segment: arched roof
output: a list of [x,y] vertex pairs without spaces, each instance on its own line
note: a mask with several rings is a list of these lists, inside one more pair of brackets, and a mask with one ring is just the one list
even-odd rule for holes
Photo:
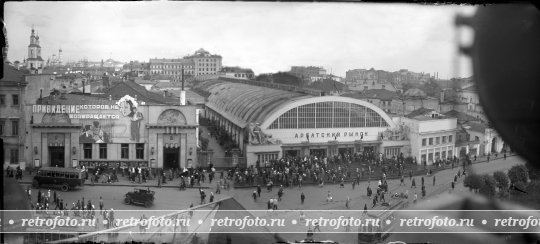
[[246,84],[241,83],[229,82],[221,80],[210,80],[199,84],[196,88],[210,93],[206,106],[219,113],[226,118],[240,127],[244,127],[250,123],[262,123],[268,114],[273,111],[292,101],[308,97],[312,97],[307,95],[293,92]]
[[314,103],[327,102],[338,102],[349,103],[359,105],[371,110],[375,112],[382,117],[385,122],[391,127],[395,127],[395,124],[391,118],[381,109],[373,104],[366,101],[356,99],[347,97],[337,96],[324,96],[322,97],[312,97],[290,102],[278,109],[269,114],[261,125],[261,129],[267,129],[275,120],[288,111],[292,109],[300,106]]
[[395,125],[391,118],[382,110],[376,106],[368,102],[348,97],[332,96],[313,96],[295,92],[258,86],[238,82],[231,82],[217,79],[205,81],[197,85],[194,89],[205,91],[209,93],[207,100],[206,106],[212,110],[220,114],[227,119],[238,126],[244,128],[250,123],[259,123],[263,129],[268,128],[271,123],[286,112],[293,108],[312,103],[327,102],[342,102],[360,105],[369,109],[379,114],[390,127],[394,127]]

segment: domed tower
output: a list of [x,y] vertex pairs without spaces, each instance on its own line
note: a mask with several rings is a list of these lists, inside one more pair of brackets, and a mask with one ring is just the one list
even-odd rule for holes
[[41,48],[39,44],[39,37],[37,33],[32,26],[32,29],[30,39],[30,43],[28,47],[27,69],[29,69],[31,73],[38,74],[40,74],[42,70],[44,65],[44,61],[41,56]]
[[62,54],[62,50],[63,49],[59,48],[58,59],[58,63],[59,65],[63,65]]

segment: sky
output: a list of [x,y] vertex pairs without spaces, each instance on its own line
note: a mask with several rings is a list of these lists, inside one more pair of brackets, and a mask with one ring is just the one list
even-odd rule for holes
[[[85,58],[92,61],[111,58],[123,62],[134,60],[147,62],[151,58],[176,58],[191,54],[200,48],[223,57],[223,65],[250,68],[257,74],[291,70],[290,66],[322,66],[330,73],[344,77],[347,70],[372,68],[389,71],[407,70],[433,74],[437,71],[440,79],[471,76],[470,61],[456,54],[454,18],[457,13],[473,15],[475,6],[410,4],[338,3],[232,2],[144,2],[7,2],[4,6],[4,15],[9,45],[8,61],[22,61],[28,54],[27,49],[32,26],[39,32],[42,57],[46,60],[62,48],[64,60],[76,61]],[[463,42],[467,42],[467,33],[465,29]]]

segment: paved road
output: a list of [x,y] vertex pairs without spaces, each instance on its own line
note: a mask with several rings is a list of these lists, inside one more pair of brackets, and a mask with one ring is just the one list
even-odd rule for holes
[[[336,185],[328,185],[321,188],[317,186],[305,186],[300,189],[298,187],[285,189],[283,200],[278,203],[279,209],[298,210],[304,209],[321,210],[345,210],[345,200],[348,195],[351,199],[351,210],[364,208],[367,203],[368,209],[372,209],[371,201],[366,195],[366,188],[369,182],[363,182],[353,190],[351,184],[347,184],[344,189]],[[56,192],[70,205],[85,196],[85,200],[90,199],[98,209],[100,195],[104,198],[105,208],[119,210],[145,210],[142,206],[125,205],[123,201],[125,192],[133,188],[112,186],[85,186],[81,189],[69,192]],[[427,199],[421,199],[420,191],[421,177],[415,177],[418,188],[411,188],[411,182],[407,176],[404,186],[400,186],[400,180],[388,180],[390,192],[402,192],[409,190],[410,197],[417,191],[419,201],[430,201],[429,199],[442,193],[447,194],[452,180],[458,169],[439,171],[433,176],[424,176],[427,193]],[[185,191],[180,191],[175,188],[154,188],[156,200],[150,210],[178,210],[188,208],[191,203],[197,205],[200,201],[198,189],[189,189]],[[251,196],[254,189],[250,188],[223,190],[221,195],[216,195],[216,201],[227,196],[232,196],[237,200],[247,209],[266,209],[266,202],[271,198],[277,198],[277,187],[271,192],[267,192],[264,188],[260,199],[254,202]],[[514,156],[505,160],[501,158],[487,163],[480,163],[472,165],[472,171],[482,174],[502,170],[507,170],[514,165],[525,163],[518,157]],[[331,239],[345,243],[353,243],[357,238],[357,234],[332,234],[316,233],[315,238],[319,240]],[[305,238],[305,234],[280,234],[288,240],[296,239],[300,240]],[[454,190],[454,194],[468,190],[463,187],[463,176]],[[119,217],[131,217],[133,213],[119,211],[114,214]],[[326,197],[329,190],[333,194],[334,201],[330,203],[326,202]],[[303,191],[306,197],[305,205],[300,203],[300,195]],[[37,189],[32,190],[35,203]],[[376,182],[370,182],[371,187],[376,189]],[[208,194],[216,189],[207,189]],[[433,177],[437,178],[433,187]],[[380,205],[374,209],[381,209]],[[408,200],[412,202],[412,196]],[[141,215],[142,211],[138,211]]]

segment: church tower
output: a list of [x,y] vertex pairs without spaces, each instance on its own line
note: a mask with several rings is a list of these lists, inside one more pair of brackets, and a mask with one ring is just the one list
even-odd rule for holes
[[41,74],[44,65],[44,61],[41,56],[41,48],[39,44],[39,37],[37,33],[32,26],[32,29],[30,39],[30,43],[28,47],[28,57],[26,61],[27,67],[27,69],[33,74]]

